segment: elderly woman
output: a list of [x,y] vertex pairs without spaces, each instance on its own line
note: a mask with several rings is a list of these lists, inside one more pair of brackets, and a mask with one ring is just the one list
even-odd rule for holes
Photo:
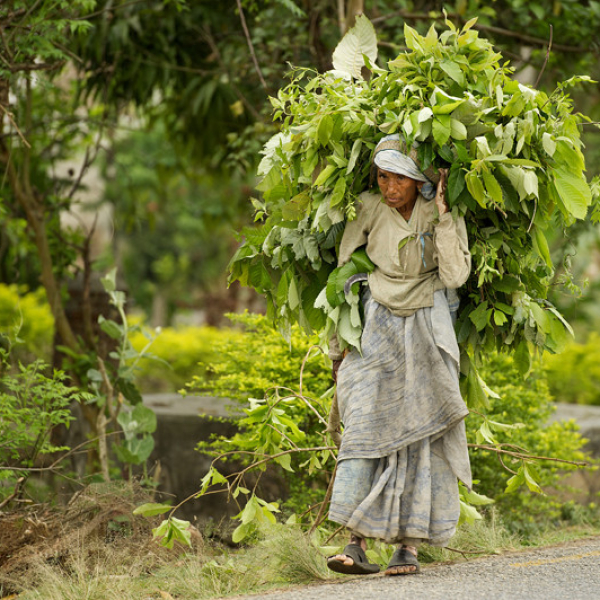
[[330,508],[329,519],[345,526],[351,533],[350,542],[339,555],[328,557],[328,568],[341,573],[364,574],[379,572],[379,566],[368,562],[366,555],[366,538],[378,538],[398,546],[385,572],[386,576],[419,572],[417,556],[420,543],[444,546],[455,531],[460,511],[457,478],[470,487],[471,477],[464,423],[468,411],[460,393],[458,379],[459,351],[453,326],[453,312],[457,307],[456,288],[465,283],[470,271],[470,257],[464,219],[451,216],[445,199],[446,173],[441,171],[437,188],[419,168],[414,149],[407,153],[405,143],[397,135],[384,138],[376,148],[374,157],[380,194],[362,193],[357,218],[347,224],[339,251],[339,265],[348,262],[353,252],[363,245],[376,268],[368,277],[368,290],[363,293],[364,325],[361,343],[362,354],[355,350],[343,357],[333,339],[330,349],[341,419],[344,426]]

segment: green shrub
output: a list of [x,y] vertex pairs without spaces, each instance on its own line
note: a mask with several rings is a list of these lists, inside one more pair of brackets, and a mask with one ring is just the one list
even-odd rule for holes
[[[4,373],[0,383],[0,464],[12,470],[0,470],[0,500],[14,494],[18,494],[24,483],[21,478],[27,479],[31,473],[28,469],[35,466],[38,456],[55,452],[62,449],[54,445],[50,438],[51,430],[58,425],[68,426],[73,418],[69,409],[70,402],[83,400],[83,396],[76,388],[65,386],[66,375],[60,371],[54,371],[51,378],[44,374],[48,366],[39,360],[24,366],[20,365],[16,373]],[[1,364],[6,367],[7,357],[6,352],[1,352],[0,357]]]
[[596,405],[600,405],[600,335],[593,331],[584,344],[573,342],[569,343],[559,355],[549,355],[545,357],[545,368],[548,378],[548,383],[553,396],[560,402]]
[[[179,390],[195,377],[206,377],[206,365],[217,359],[219,346],[225,343],[238,344],[241,340],[241,333],[233,329],[220,329],[205,326],[201,327],[162,328],[148,351],[153,358],[144,358],[139,361],[135,380],[143,392],[174,392]],[[141,351],[149,341],[141,330],[130,335],[130,341],[137,352]]]
[[53,335],[54,335],[54,322],[43,288],[30,292],[23,286],[0,284],[0,335],[5,336],[13,342],[11,354],[13,360],[37,358],[49,361],[51,356]]
[[[236,315],[232,320],[245,326],[242,339],[217,344],[218,360],[207,367],[207,371],[214,379],[195,378],[189,388],[231,398],[247,406],[248,397],[261,400],[252,402],[243,423],[244,428],[231,440],[216,440],[212,446],[215,452],[236,450],[274,455],[278,448],[293,447],[285,437],[274,431],[274,427],[292,437],[298,435],[284,419],[289,418],[307,437],[297,444],[306,447],[323,445],[323,425],[297,395],[289,393],[284,402],[285,391],[274,392],[274,386],[298,390],[301,365],[309,348],[316,340],[303,335],[296,326],[291,329],[291,344],[286,343],[265,317],[254,315]],[[581,440],[574,423],[546,423],[553,410],[544,372],[540,368],[523,381],[510,355],[490,355],[480,372],[484,380],[501,398],[491,400],[488,418],[501,423],[524,423],[523,427],[494,433],[500,443],[513,445],[534,455],[582,461]],[[523,486],[517,493],[506,494],[504,490],[512,474],[503,468],[496,451],[473,449],[471,453],[474,478],[479,481],[476,490],[496,499],[500,508],[508,514],[515,525],[542,516],[547,517],[549,508],[558,519],[559,509],[542,495],[529,493]],[[323,452],[318,455],[318,466],[309,462],[306,454],[292,454],[290,462],[282,465],[291,491],[286,506],[290,511],[301,512],[309,505],[323,498],[333,463]],[[331,382],[329,361],[316,351],[306,362],[303,377],[303,395],[309,397],[322,414],[327,415]],[[556,486],[566,466],[543,460],[537,467],[542,487]],[[476,443],[476,433],[483,423],[483,417],[473,412],[466,421],[470,443]],[[504,455],[503,462],[515,472],[521,464]],[[282,410],[277,422],[269,420],[275,407]],[[521,508],[528,514],[525,520],[518,515]]]
[[[315,411],[327,418],[331,400],[332,383],[329,360],[317,348],[309,353],[309,349],[317,344],[317,339],[309,337],[296,326],[291,327],[289,345],[264,315],[246,314],[228,316],[233,322],[243,326],[243,333],[238,338],[224,339],[215,345],[217,359],[206,366],[206,376],[196,376],[188,387],[191,391],[229,398],[246,408],[252,398],[249,416],[241,421],[242,430],[231,439],[221,438],[210,444],[215,453],[237,450],[262,454],[274,454],[280,449],[293,448],[298,436],[301,440],[300,447],[323,447],[326,443],[323,434],[325,427],[316,415]],[[311,453],[299,451],[279,460],[288,487],[289,497],[286,502],[287,511],[300,512],[323,499],[334,464],[332,452],[323,452],[311,459]],[[299,396],[301,371],[303,363],[302,394],[312,405],[314,411]]]
[[[486,416],[493,421],[504,423],[523,423],[523,427],[507,431],[493,432],[499,443],[506,444],[505,449],[521,448],[534,455],[577,461],[586,460],[581,448],[584,442],[573,421],[547,423],[554,409],[544,370],[540,368],[535,369],[525,381],[521,378],[511,356],[502,354],[492,354],[481,369],[481,375],[491,389],[499,395],[498,399],[490,398],[490,408]],[[499,457],[495,452],[478,450],[470,452],[474,478],[479,480],[478,489],[495,500],[507,523],[520,528],[529,526],[538,519],[560,518],[559,503],[548,496],[521,491],[517,493],[505,493],[506,484],[512,474],[500,465],[500,457],[507,467],[517,471],[521,461],[515,461],[509,456]],[[564,472],[576,467],[548,461],[540,461],[533,466],[539,475],[541,488],[557,487]],[[482,422],[481,416],[471,413],[467,419],[468,442],[475,443],[476,433]]]

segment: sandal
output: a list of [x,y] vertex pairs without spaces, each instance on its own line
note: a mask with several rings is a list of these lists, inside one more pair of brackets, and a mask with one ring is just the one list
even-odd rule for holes
[[[420,572],[420,566],[416,556],[405,547],[401,547],[396,550],[392,556],[385,572],[385,575],[389,576],[404,575],[412,575]],[[410,566],[416,567],[414,571],[409,571],[399,573],[394,571],[390,571],[391,568],[396,567],[405,567]]]
[[347,574],[371,574],[378,573],[380,569],[379,565],[375,564],[369,563],[365,553],[361,546],[356,544],[348,544],[340,554],[350,557],[354,561],[352,565],[348,565],[333,556],[327,557],[327,565],[330,570],[340,573]]

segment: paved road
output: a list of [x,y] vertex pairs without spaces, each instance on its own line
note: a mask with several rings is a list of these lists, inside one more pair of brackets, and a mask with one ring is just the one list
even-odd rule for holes
[[560,546],[470,560],[450,565],[425,565],[420,575],[405,577],[386,577],[379,575],[357,578],[340,582],[306,586],[292,590],[242,597],[246,600],[409,600],[521,600],[600,600],[600,537],[570,543]]

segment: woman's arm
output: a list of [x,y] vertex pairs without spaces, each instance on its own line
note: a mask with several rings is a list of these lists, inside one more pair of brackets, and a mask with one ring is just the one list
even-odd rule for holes
[[441,175],[435,199],[440,217],[434,231],[434,258],[438,266],[440,279],[446,288],[457,288],[464,284],[468,278],[471,268],[471,256],[469,251],[466,227],[463,216],[455,220],[450,213],[446,199],[447,179],[447,170],[440,170]]

